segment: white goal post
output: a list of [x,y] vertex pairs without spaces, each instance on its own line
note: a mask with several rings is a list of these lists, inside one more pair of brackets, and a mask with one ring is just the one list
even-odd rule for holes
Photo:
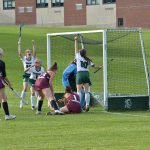
[[[149,109],[150,90],[149,85],[149,78],[148,69],[142,36],[142,31],[135,29],[107,29],[103,30],[99,30],[81,31],[73,32],[51,33],[47,33],[47,68],[49,68],[54,59],[58,58],[59,59],[64,57],[65,60],[68,60],[65,58],[72,56],[74,53],[74,49],[68,45],[73,45],[73,36],[78,35],[82,35],[84,40],[83,43],[88,47],[87,50],[89,52],[91,48],[93,52],[96,49],[95,53],[97,54],[96,59],[92,52],[87,56],[91,57],[99,63],[103,63],[103,81],[100,81],[99,77],[94,78],[96,81],[96,86],[100,89],[98,83],[103,82],[103,89],[100,91],[93,90],[94,93],[95,91],[103,96],[103,104],[106,110],[122,110],[145,109]],[[69,54],[71,52],[70,56],[65,56],[65,49]],[[101,56],[97,51],[102,51]],[[62,46],[59,51],[59,46],[63,45]],[[67,51],[67,45],[70,48]],[[57,85],[62,83],[60,81]],[[101,75],[97,72],[98,76]],[[101,58],[103,60],[97,60]],[[95,49],[95,44],[97,46]],[[94,82],[92,86],[94,87]],[[55,40],[52,39],[55,37]],[[61,78],[61,75],[58,77]],[[60,55],[60,57],[57,56]],[[137,77],[134,76],[137,75]]]

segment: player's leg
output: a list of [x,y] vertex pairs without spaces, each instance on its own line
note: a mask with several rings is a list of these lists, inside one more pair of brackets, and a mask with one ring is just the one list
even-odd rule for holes
[[80,103],[83,110],[85,106],[85,93],[83,88],[82,87],[81,94],[81,98]]
[[42,91],[46,98],[47,98],[51,105],[54,110],[55,113],[59,114],[63,114],[59,109],[59,108],[55,100],[54,101],[54,97],[52,95],[50,88],[44,88],[46,89],[42,89]]
[[32,85],[30,88],[31,96],[30,95],[31,103],[31,109],[34,110],[35,108],[35,89]]
[[[21,93],[21,95],[22,99],[25,99],[27,90],[28,88],[28,84],[30,75],[26,74],[24,74],[23,77],[23,89]],[[23,102],[21,99],[20,104],[20,108],[23,108]]]
[[84,84],[77,84],[77,94],[79,95],[80,101],[81,102],[82,97],[82,93],[81,93],[83,85]]
[[60,111],[64,113],[68,113],[69,111],[67,107],[68,106],[64,106],[60,108]]
[[80,101],[81,102],[82,97],[82,93],[81,92],[83,87],[83,83],[84,75],[82,72],[77,72],[76,78],[77,90],[77,94],[79,95]]
[[7,97],[5,93],[5,88],[1,88],[0,91],[0,98],[2,101],[2,105],[5,115],[5,119],[8,120],[15,119],[16,117],[16,115],[12,115],[9,113],[9,109],[7,99]]
[[86,106],[85,110],[88,111],[89,111],[90,98],[89,87],[89,83],[85,83],[84,85],[85,97]]
[[43,106],[44,95],[41,89],[40,91],[39,89],[38,94],[38,99],[37,97],[38,101],[37,108],[37,113],[35,114],[41,114],[42,104]]
[[28,80],[25,80],[23,83],[23,89],[21,95],[22,98],[24,99],[25,98],[28,87]]
[[[28,80],[27,82],[23,82],[23,89],[21,93],[21,98],[24,99],[25,99],[28,86]],[[20,100],[20,108],[23,108],[23,102],[24,101]]]

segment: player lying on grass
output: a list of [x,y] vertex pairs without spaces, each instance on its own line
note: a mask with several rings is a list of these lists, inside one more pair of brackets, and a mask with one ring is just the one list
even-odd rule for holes
[[31,94],[30,100],[31,98],[31,109],[34,110],[35,108],[35,103],[36,105],[35,100],[35,93],[36,95],[35,88],[35,82],[38,77],[43,73],[44,73],[44,68],[42,66],[42,60],[40,59],[35,59],[34,65],[33,65],[25,70],[25,73],[28,72],[30,73],[29,82]]
[[[64,88],[68,87],[72,87],[71,88],[73,92],[77,92],[76,83],[76,78],[77,70],[76,59],[74,59],[66,68],[63,72],[62,79],[62,83]],[[82,108],[84,109],[85,103],[85,94],[83,89],[82,87],[81,94],[81,98],[80,103]]]
[[45,96],[51,105],[51,110],[55,109],[54,110],[55,114],[61,114],[59,115],[63,114],[59,109],[55,101],[53,88],[52,81],[54,80],[55,74],[57,70],[57,63],[55,62],[51,67],[40,76],[37,79],[35,83],[35,88],[38,92],[38,109],[37,114],[40,114],[41,113],[41,109],[43,104],[43,102]]
[[77,75],[76,79],[77,87],[77,92],[80,98],[81,101],[81,92],[82,88],[84,88],[85,96],[85,103],[86,101],[85,111],[89,111],[90,98],[89,87],[91,82],[90,80],[89,71],[89,67],[92,66],[94,67],[94,64],[91,59],[86,56],[86,49],[82,48],[83,49],[78,49],[78,38],[76,35],[74,39],[75,41],[75,51],[77,63]]
[[2,59],[3,51],[4,50],[0,48],[0,103],[2,103],[2,106],[4,110],[5,114],[5,119],[8,120],[15,119],[16,117],[16,115],[11,115],[9,112],[8,104],[7,99],[7,97],[5,93],[5,83],[6,81],[8,85],[11,89],[12,88],[11,84],[6,75],[5,64],[5,63]]
[[[18,41],[18,53],[21,60],[23,64],[24,70],[25,70],[30,67],[30,66],[34,64],[34,62],[36,55],[36,49],[35,42],[36,41],[32,40],[33,53],[31,53],[31,50],[27,49],[25,52],[25,57],[22,53],[21,41]],[[27,71],[27,72],[23,74],[23,89],[21,95],[21,97],[24,99],[25,98],[28,86],[29,76],[30,78],[30,72]],[[24,107],[23,106],[23,102],[21,99],[20,104],[20,108]]]
[[62,99],[58,100],[59,102],[63,102],[64,104],[64,105],[61,109],[60,107],[61,112],[66,113],[80,113],[82,112],[82,108],[81,108],[79,95],[78,95],[72,91],[71,87],[66,87],[65,92],[65,93]]

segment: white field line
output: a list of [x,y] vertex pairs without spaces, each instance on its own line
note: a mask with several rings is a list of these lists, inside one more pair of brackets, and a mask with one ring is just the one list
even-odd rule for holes
[[136,115],[132,114],[120,113],[112,112],[102,111],[102,113],[105,113],[115,115],[121,115],[130,116],[137,117],[150,118],[150,114],[149,116],[145,115],[137,115],[139,114]]

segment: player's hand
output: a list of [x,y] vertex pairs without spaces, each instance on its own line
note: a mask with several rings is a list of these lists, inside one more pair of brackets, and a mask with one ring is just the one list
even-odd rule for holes
[[35,40],[32,40],[32,44],[35,45]]
[[63,101],[63,99],[59,99],[58,102],[62,103]]
[[75,35],[74,40],[77,40],[79,38],[76,36]]

